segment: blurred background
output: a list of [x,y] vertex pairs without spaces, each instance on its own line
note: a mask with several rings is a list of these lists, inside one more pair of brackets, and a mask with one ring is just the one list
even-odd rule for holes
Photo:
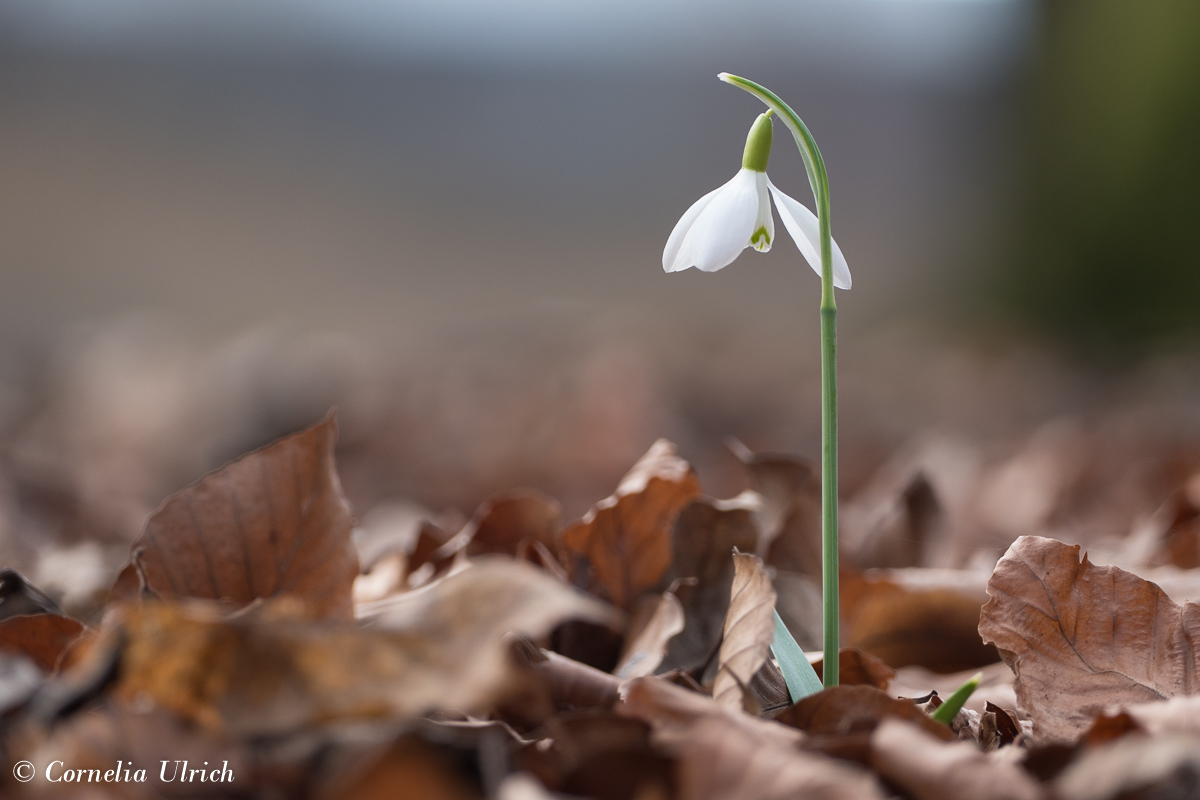
[[[1188,0],[1032,2],[1028,0],[575,0],[0,0],[0,559],[52,582],[91,569],[97,587],[109,580],[150,510],[167,494],[234,456],[340,409],[342,479],[364,526],[414,513],[461,519],[493,492],[525,484],[551,492],[573,519],[608,492],[658,436],[674,439],[711,494],[728,497],[744,485],[725,439],[815,457],[819,440],[817,280],[785,237],[767,256],[748,253],[720,274],[662,273],[661,247],[682,211],[735,172],[757,101],[715,79],[724,70],[767,84],[799,110],[820,143],[831,179],[833,229],[855,275],[854,291],[839,294],[844,496],[858,497],[900,456],[946,440],[970,454],[980,476],[1022,457],[1036,467],[999,506],[1034,503],[1028,533],[1071,517],[1084,483],[1099,497],[1135,469],[1148,488],[1129,502],[1120,524],[1153,511],[1192,467],[1200,426],[1197,299],[1200,295],[1200,7]],[[1048,485],[1041,453],[1070,454],[1072,469],[1117,464],[1090,483],[1061,479],[1050,501],[1027,496]],[[782,189],[811,204],[802,166],[787,137],[777,137],[770,175]]]

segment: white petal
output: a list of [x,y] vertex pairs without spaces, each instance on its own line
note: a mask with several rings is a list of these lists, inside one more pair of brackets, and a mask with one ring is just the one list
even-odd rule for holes
[[[755,172],[758,203],[758,211],[751,238],[750,245],[759,252],[768,252],[774,242],[775,235],[773,215],[771,211],[771,205],[768,194],[768,179],[765,172]],[[765,230],[765,237],[759,232]]]
[[711,191],[695,202],[684,214],[677,223],[668,239],[663,252],[663,267],[665,272],[676,272],[690,267],[693,263],[684,263],[687,258],[687,254],[683,248],[687,235],[691,230],[696,219],[709,203],[727,184]]
[[742,168],[735,177],[721,188],[696,219],[682,249],[686,251],[688,260],[702,271],[717,271],[732,262],[748,246],[759,211],[759,204],[755,172]]
[[[817,274],[821,274],[819,221],[817,217],[803,205],[778,189],[768,181],[769,190],[774,199],[785,227],[793,239],[804,257]],[[838,289],[851,289],[852,280],[847,263],[837,243],[832,241],[833,283]]]

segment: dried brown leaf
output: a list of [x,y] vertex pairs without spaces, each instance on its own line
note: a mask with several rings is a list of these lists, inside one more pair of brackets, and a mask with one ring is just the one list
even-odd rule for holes
[[[854,647],[842,647],[839,654],[839,684],[847,686],[862,685],[871,686],[886,691],[891,681],[896,675],[896,671],[881,660]],[[819,678],[823,678],[823,658],[812,662],[813,668]]]
[[665,440],[658,440],[621,481],[613,495],[594,506],[583,519],[563,531],[562,540],[567,548],[587,558],[599,591],[619,607],[629,610],[640,595],[660,581],[671,560],[670,528],[679,510],[701,490],[692,467],[676,455],[674,445]]
[[684,610],[678,599],[672,592],[668,591],[656,598],[647,598],[651,602],[643,604],[642,608],[649,608],[650,612],[643,612],[646,620],[632,622],[621,659],[613,673],[621,680],[653,674],[661,663],[671,640],[685,628]]
[[150,604],[125,607],[115,637],[125,637],[116,692],[126,699],[143,697],[214,730],[228,730],[241,735],[275,735],[326,721],[381,717],[406,718],[436,709],[470,712],[485,709],[505,692],[513,671],[505,635],[541,636],[567,618],[612,619],[612,611],[536,568],[506,559],[482,559],[478,563],[429,587],[376,604],[370,628],[290,616],[279,600],[234,618],[221,618],[211,606]]
[[732,557],[735,567],[730,603],[725,622],[722,642],[718,657],[718,670],[713,686],[713,696],[716,702],[728,708],[741,709],[744,703],[745,689],[768,657],[775,630],[773,613],[776,596],[761,560],[756,556],[735,552]]
[[1133,734],[1119,738],[1109,744],[1088,749],[1062,772],[1052,784],[1054,795],[1058,800],[1147,800],[1188,799],[1196,797],[1197,777],[1200,772],[1200,736],[1183,734],[1167,734],[1156,736]]
[[[1154,735],[1182,733],[1200,735],[1200,695],[1174,697],[1164,701],[1153,701],[1120,707],[1117,716],[1127,716],[1140,729]],[[1115,708],[1108,712],[1113,713]]]
[[54,614],[43,613],[11,617],[0,621],[0,651],[20,652],[27,656],[45,672],[53,672],[63,652],[84,630],[84,626],[76,620]]
[[410,734],[399,738],[368,765],[343,779],[319,795],[321,800],[481,800],[484,796],[475,782],[467,779],[451,753],[427,744],[418,735]]
[[835,686],[806,697],[775,719],[780,722],[811,734],[839,734],[871,731],[886,718],[893,717],[912,722],[934,736],[949,741],[955,738],[949,728],[928,718],[912,700],[893,697],[883,691],[870,686]]
[[537,776],[546,787],[556,792],[599,800],[622,800],[626,798],[657,797],[667,798],[673,796],[673,764],[671,760],[653,751],[650,741],[650,726],[644,721],[609,711],[591,710],[563,715],[552,720],[540,731],[541,741],[523,747],[515,756],[519,767]]
[[[359,569],[356,551],[350,537],[352,518],[335,470],[333,452],[337,434],[336,419],[332,414],[320,423],[239,458],[168,498],[148,521],[142,535],[133,543],[131,560],[140,578],[141,586],[163,600],[194,598],[226,601],[242,607],[257,599],[287,595],[299,597],[315,615],[343,618],[352,617],[351,590]],[[128,574],[118,580],[118,588],[129,586]]]
[[1020,537],[999,562],[987,589],[993,599],[984,607],[979,632],[995,644],[1016,675],[1015,688],[1021,708],[1033,719],[1037,736],[1057,740],[1075,740],[1103,707],[1193,694],[1200,690],[1200,658],[1193,643],[1200,640],[1200,606],[1190,603],[1178,606],[1156,585],[1115,567],[1095,567],[1085,556],[1079,560],[1080,548],[1042,537]]
[[802,736],[795,730],[722,707],[712,699],[656,678],[642,678],[628,682],[618,712],[646,720],[652,727],[652,741],[657,749],[677,759],[678,800],[780,800],[801,797],[823,800],[873,800],[884,797],[874,780],[868,775],[847,765],[798,751],[796,747]]
[[519,661],[528,666],[532,675],[541,682],[547,696],[559,710],[598,708],[611,708],[619,698],[620,681],[612,675],[552,651],[542,650],[527,642],[520,642],[514,647]]
[[516,557],[537,542],[550,549],[556,548],[556,537],[560,528],[561,507],[557,501],[541,492],[529,488],[507,492],[492,498],[480,508],[462,533],[470,540],[465,548],[467,555],[500,554]]
[[677,668],[690,669],[708,657],[720,641],[729,604],[735,566],[731,557],[735,549],[748,553],[754,550],[758,535],[751,506],[737,499],[726,502],[697,497],[681,510],[672,529],[672,565],[666,577],[678,583],[676,591],[684,611],[684,628],[670,643],[663,665],[667,669]]
[[896,719],[885,719],[871,736],[871,764],[876,771],[916,800],[1036,800],[1046,795],[1036,781],[1013,760],[995,755],[983,754],[975,745],[965,742],[948,743],[909,723]]
[[969,588],[961,586],[963,575],[973,579],[972,574],[954,570],[895,570],[861,573],[843,572],[842,591],[846,643],[880,659],[895,669],[915,665],[942,673],[956,672],[997,662],[1000,658],[994,647],[984,643],[978,631],[981,604],[986,598],[977,598]]

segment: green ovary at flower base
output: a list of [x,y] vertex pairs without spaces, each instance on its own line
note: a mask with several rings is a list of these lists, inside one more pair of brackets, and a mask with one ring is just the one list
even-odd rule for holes
[[[839,653],[837,479],[836,305],[833,289],[850,289],[851,278],[847,263],[830,232],[828,183],[824,163],[811,133],[793,110],[768,89],[745,79],[722,72],[720,79],[757,96],[769,109],[757,118],[747,137],[741,169],[729,182],[698,199],[678,221],[663,250],[663,269],[669,273],[694,268],[711,273],[731,264],[747,246],[766,253],[774,242],[774,223],[771,207],[771,197],[788,232],[807,262],[821,278],[822,410],[822,515],[824,663],[824,686],[837,686]],[[777,115],[791,132],[803,159],[816,205],[816,214],[775,187],[766,174],[772,141],[772,114]]]

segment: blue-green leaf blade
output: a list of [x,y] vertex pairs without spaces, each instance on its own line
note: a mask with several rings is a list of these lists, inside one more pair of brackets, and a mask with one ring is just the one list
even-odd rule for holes
[[777,611],[774,611],[775,632],[772,650],[783,674],[792,703],[823,690],[822,681],[816,674],[803,651],[787,629]]

